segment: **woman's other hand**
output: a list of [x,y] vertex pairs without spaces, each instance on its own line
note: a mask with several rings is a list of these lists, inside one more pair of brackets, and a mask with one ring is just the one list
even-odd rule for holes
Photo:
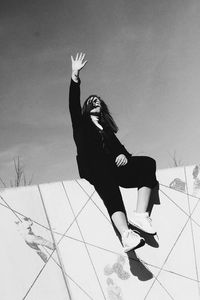
[[117,156],[115,160],[115,162],[117,166],[117,167],[126,165],[128,161],[128,160],[124,154],[121,154]]

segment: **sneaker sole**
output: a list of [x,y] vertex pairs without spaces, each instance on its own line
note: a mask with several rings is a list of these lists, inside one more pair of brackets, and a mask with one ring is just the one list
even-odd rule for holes
[[129,220],[129,223],[133,226],[139,229],[145,233],[147,233],[151,235],[155,235],[158,233],[156,232],[152,233],[152,232],[145,231],[144,229],[133,222]]
[[145,246],[145,241],[142,237],[140,241],[138,245],[137,243],[137,245],[133,247],[125,248],[124,251],[126,253],[132,250],[134,250],[138,248],[143,246],[144,244]]

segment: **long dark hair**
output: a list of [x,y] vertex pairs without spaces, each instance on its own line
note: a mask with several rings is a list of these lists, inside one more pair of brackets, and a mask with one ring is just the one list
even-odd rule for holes
[[95,95],[90,95],[85,101],[82,108],[82,115],[86,117],[88,117],[90,112],[90,108],[91,108],[90,104],[88,104],[88,100],[93,98],[95,97],[99,99],[101,103],[101,108],[100,119],[101,123],[108,127],[115,133],[117,133],[118,129],[118,127],[115,122],[112,116],[111,115],[107,105],[106,104],[99,96]]

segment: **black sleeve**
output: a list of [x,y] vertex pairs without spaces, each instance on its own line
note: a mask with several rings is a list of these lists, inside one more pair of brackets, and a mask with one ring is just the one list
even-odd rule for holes
[[116,153],[117,155],[124,154],[127,158],[127,159],[131,157],[132,156],[127,150],[124,146],[122,143],[121,145],[121,143],[115,135],[116,141],[116,147],[117,153]]
[[121,154],[124,154],[127,158],[127,159],[131,157],[132,156],[126,149],[122,143],[121,145],[121,143],[117,137],[113,132],[111,136],[112,149],[114,150],[114,155],[115,153],[116,157]]
[[80,81],[79,79],[78,83],[74,82],[71,78],[71,81],[69,91],[69,109],[71,117],[73,130],[74,129],[75,129],[81,125],[82,117],[80,99]]

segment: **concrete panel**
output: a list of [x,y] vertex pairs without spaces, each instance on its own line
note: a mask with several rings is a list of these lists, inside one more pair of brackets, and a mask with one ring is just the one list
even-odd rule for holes
[[0,233],[1,237],[0,258],[0,276],[1,280],[0,291],[1,299],[6,300],[14,299],[19,300],[25,299],[29,300],[42,299],[69,299],[65,283],[62,274],[59,261],[55,249],[45,213],[38,188],[33,186],[26,188],[16,188],[0,191]]
[[[155,190],[152,196],[152,202],[160,205],[154,205],[151,215],[154,225],[157,229],[159,236],[151,236],[141,232],[145,239],[146,243],[143,247],[125,254],[108,215],[106,208],[93,187],[85,180],[77,180],[44,184],[38,186],[2,191],[0,201],[0,224],[3,246],[0,250],[0,258],[4,263],[4,281],[18,288],[15,299],[22,299],[34,280],[39,276],[28,293],[26,299],[64,299],[63,294],[67,298],[66,283],[70,294],[70,299],[117,300],[170,299],[181,300],[187,299],[200,300],[200,262],[199,258],[200,248],[200,190],[199,167],[200,166],[181,167],[158,171],[157,175],[160,183],[159,191]],[[48,263],[44,262],[34,249],[28,247],[16,230],[16,215],[21,218],[25,216],[30,217],[33,222],[32,229],[47,240],[56,245],[58,256],[54,250],[49,250]],[[121,189],[128,217],[130,217],[136,206],[137,194],[137,189]],[[0,287],[1,291],[10,299],[5,287]],[[13,249],[14,244],[19,251],[6,250]],[[17,275],[17,283],[13,282]],[[64,274],[65,281],[63,280],[62,273]]]
[[[65,210],[68,216],[74,215],[74,222],[68,230],[63,241],[59,246],[67,274],[72,276],[76,284],[69,279],[70,290],[75,300],[81,288],[85,299],[121,299],[126,300],[133,299],[153,299],[162,297],[162,299],[184,299],[183,287],[180,278],[188,281],[185,297],[187,299],[190,289],[193,299],[200,299],[199,292],[199,265],[197,257],[199,245],[195,238],[199,233],[199,198],[193,195],[193,178],[192,173],[195,166],[185,167],[158,171],[158,176],[160,183],[159,197],[161,204],[153,207],[152,216],[154,223],[158,230],[159,241],[156,237],[145,235],[146,245],[128,254],[124,254],[119,240],[116,235],[102,201],[89,183],[84,180],[62,183],[63,189],[66,195]],[[137,196],[137,189],[121,189],[128,217],[135,208]],[[192,235],[191,223],[196,225]],[[173,283],[171,289],[165,281]],[[54,217],[49,214],[50,219]],[[91,278],[93,278],[91,287]]]

